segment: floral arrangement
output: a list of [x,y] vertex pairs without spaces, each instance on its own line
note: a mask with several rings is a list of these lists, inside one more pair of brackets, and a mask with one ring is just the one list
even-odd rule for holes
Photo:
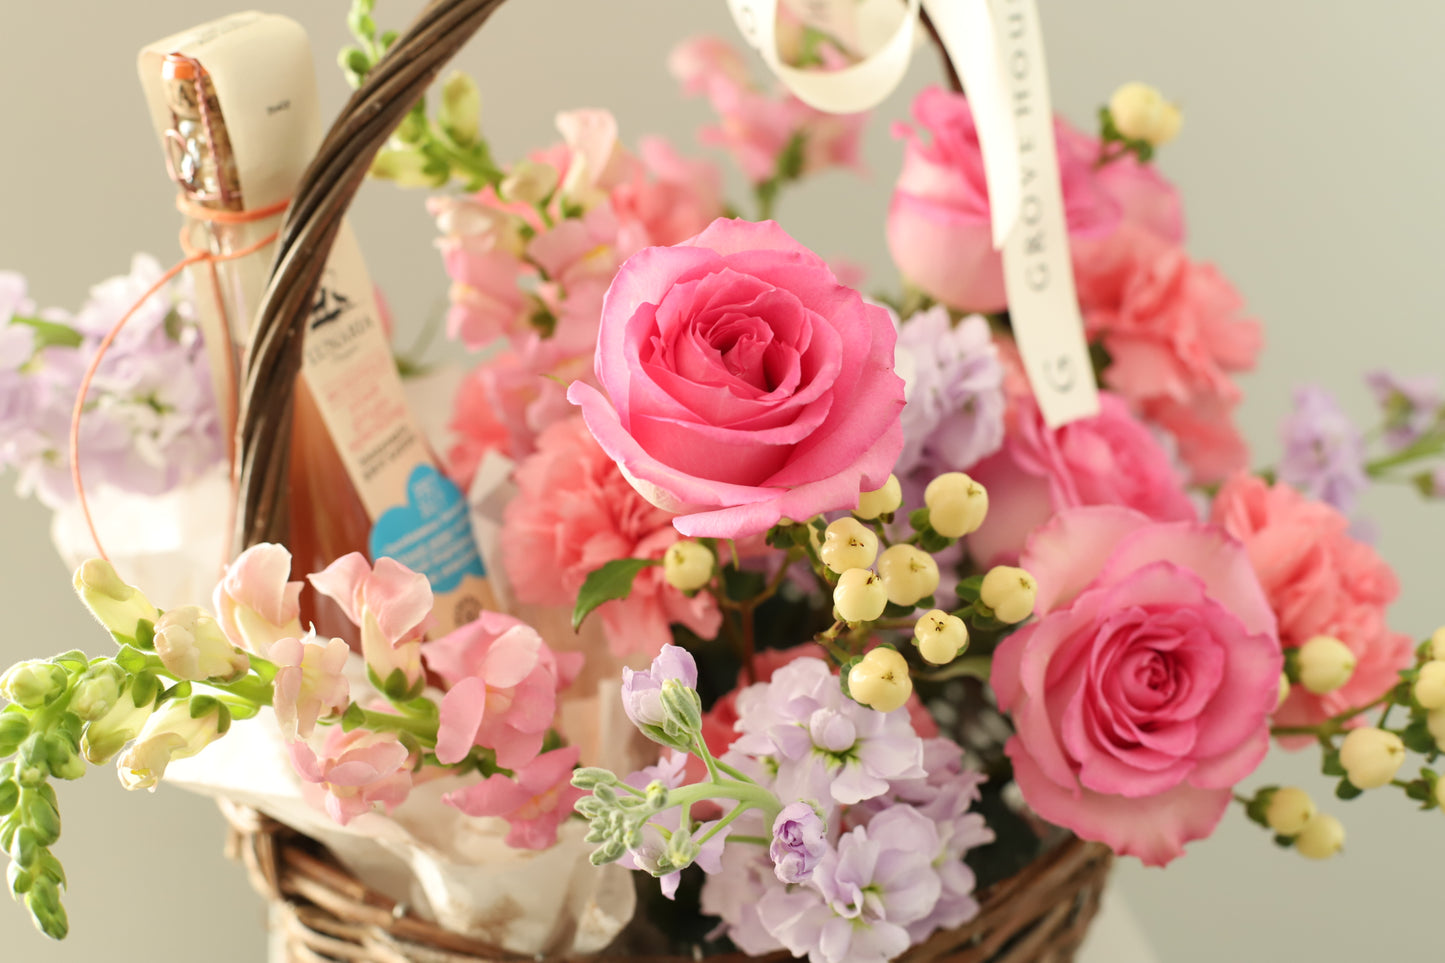
[[[658,877],[676,946],[788,952],[821,963],[883,961],[978,914],[977,890],[1035,859],[1063,830],[1157,866],[1211,833],[1231,807],[1307,858],[1328,858],[1343,847],[1344,825],[1297,787],[1246,785],[1271,746],[1317,750],[1341,800],[1393,787],[1427,810],[1445,805],[1433,762],[1445,744],[1445,627],[1425,639],[1393,630],[1385,614],[1398,586],[1354,508],[1368,484],[1406,481],[1434,500],[1445,495],[1445,410],[1436,381],[1371,374],[1380,424],[1361,433],[1319,387],[1299,390],[1277,469],[1255,470],[1232,417],[1262,334],[1225,278],[1186,254],[1180,198],[1149,161],[1180,128],[1180,113],[1145,85],[1121,87],[1102,110],[1098,136],[1054,122],[1074,274],[1101,393],[1098,414],[1049,427],[1014,345],[975,120],[963,95],[932,87],[916,98],[885,231],[904,284],[899,294],[866,297],[768,217],[786,185],[828,166],[853,167],[864,116],[830,116],[757,83],[739,52],[707,37],[679,45],[668,64],[687,94],[705,97],[719,116],[701,140],[730,154],[752,186],[758,221],[724,202],[719,169],[654,138],[627,150],[612,115],[596,109],[559,115],[559,142],[506,166],[496,163],[478,124],[476,88],[461,74],[444,82],[435,114],[421,102],[376,161],[374,174],[411,186],[463,188],[429,197],[450,290],[449,336],[481,354],[447,411],[450,474],[491,512],[498,536],[486,562],[510,605],[439,636],[428,579],[387,557],[342,556],[321,571],[295,573],[285,546],[257,544],[230,562],[209,603],[160,609],[105,560],[80,565],[75,590],[120,648],[100,657],[78,651],[13,666],[0,680],[0,839],[10,856],[9,887],[48,936],[65,936],[56,781],[114,759],[127,788],[154,788],[180,760],[207,757],[249,728],[283,749],[304,804],[364,837],[403,817],[454,812],[516,850],[557,852]],[[157,494],[223,458],[185,290],[174,288],[127,326],[82,418],[81,445],[105,483]],[[132,277],[104,283],[78,315],[34,311],[17,276],[0,275],[0,456],[46,501],[66,499],[64,428],[88,351],[160,269],[138,258]],[[794,63],[829,69],[853,55],[819,31],[795,23],[785,37]],[[358,3],[344,66],[359,81],[390,44]],[[351,629],[325,638],[303,622],[302,590],[335,602]],[[605,746],[567,713],[593,695],[592,722],[622,713],[632,736]]]

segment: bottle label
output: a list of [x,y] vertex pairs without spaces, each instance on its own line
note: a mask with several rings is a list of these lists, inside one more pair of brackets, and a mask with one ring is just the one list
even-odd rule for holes
[[408,481],[406,503],[386,510],[376,521],[370,536],[370,553],[375,558],[390,556],[413,570],[426,574],[436,593],[448,593],[460,587],[467,576],[485,577],[486,571],[472,535],[468,504],[457,487],[430,464],[414,466]]

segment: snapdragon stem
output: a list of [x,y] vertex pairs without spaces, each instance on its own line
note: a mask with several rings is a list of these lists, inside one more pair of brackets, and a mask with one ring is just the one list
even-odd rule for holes
[[391,713],[363,710],[361,727],[374,732],[385,732],[407,733],[415,737],[427,747],[435,747],[437,734],[435,722]]

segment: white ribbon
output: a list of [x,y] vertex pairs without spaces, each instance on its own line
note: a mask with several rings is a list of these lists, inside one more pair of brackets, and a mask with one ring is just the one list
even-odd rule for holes
[[819,110],[848,114],[873,108],[895,90],[905,75],[914,45],[920,8],[926,10],[966,90],[978,133],[990,200],[993,245],[1002,249],[1010,316],[1023,361],[1046,422],[1054,427],[1098,412],[1098,399],[1074,289],[1042,42],[1034,0],[904,0],[904,16],[889,29],[859,9],[858,0],[784,0],[789,9],[809,24],[867,53],[860,62],[836,71],[803,70],[781,62],[775,30],[778,0],[727,0],[742,35],[795,96]]

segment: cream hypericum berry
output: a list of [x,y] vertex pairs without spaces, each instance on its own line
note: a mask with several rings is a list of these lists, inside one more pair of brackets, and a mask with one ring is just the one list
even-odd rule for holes
[[958,617],[935,608],[924,614],[915,625],[914,634],[920,653],[925,660],[935,665],[948,664],[968,646],[968,633],[966,624]]
[[876,519],[881,515],[897,511],[902,503],[901,485],[896,475],[890,474],[887,481],[881,488],[860,494],[859,505],[853,513],[860,518],[868,520]]
[[929,510],[930,526],[939,534],[949,538],[958,538],[976,531],[981,526],[988,511],[988,495],[986,489],[962,472],[949,472],[934,478],[925,489],[925,504]]
[[887,549],[878,557],[878,571],[883,581],[888,599],[896,605],[910,606],[934,594],[938,587],[940,578],[937,563],[931,555],[914,546],[906,544],[896,544]]
[[1441,626],[1432,633],[1430,640],[1432,658],[1439,660],[1445,659],[1445,626]]
[[824,533],[819,552],[820,559],[831,571],[840,575],[850,569],[870,568],[877,557],[879,542],[876,534],[853,517],[844,517],[830,523]]
[[881,616],[887,604],[887,594],[882,579],[868,568],[853,568],[842,573],[833,592],[834,605],[839,618],[846,622],[863,622],[875,620]]
[[1279,679],[1279,685],[1276,709],[1283,705],[1288,698],[1291,690],[1291,686],[1287,674],[1282,672]]
[[848,677],[848,691],[855,700],[880,712],[891,712],[903,706],[914,691],[907,663],[901,654],[892,648],[879,647],[870,651],[850,669]]
[[1271,829],[1278,834],[1285,836],[1295,836],[1302,832],[1317,811],[1312,799],[1305,791],[1297,787],[1284,787],[1274,791],[1265,812],[1266,821]]
[[1309,639],[1298,650],[1299,682],[1311,693],[1322,695],[1335,691],[1345,685],[1353,674],[1357,660],[1355,654],[1337,638],[1319,634]]
[[1339,760],[1351,783],[1361,789],[1375,788],[1391,783],[1405,760],[1405,748],[1399,736],[1382,729],[1371,727],[1362,727],[1349,732],[1341,746]]
[[1176,137],[1182,125],[1182,113],[1177,106],[1166,101],[1160,91],[1150,85],[1132,81],[1117,88],[1109,100],[1109,109],[1116,129],[1126,139],[1143,141],[1154,147],[1160,146]]
[[1422,665],[1413,688],[1413,693],[1416,700],[1426,710],[1434,710],[1445,707],[1445,661],[1433,660]]
[[1318,860],[1328,859],[1339,851],[1344,843],[1345,835],[1343,826],[1337,818],[1324,813],[1317,813],[1311,817],[1295,840],[1295,847],[1300,854],[1308,858]]
[[980,600],[991,609],[998,620],[1010,624],[1021,622],[1033,613],[1037,592],[1037,582],[1028,572],[1020,568],[1009,566],[996,566],[985,575],[980,588]]
[[715,565],[713,553],[700,542],[685,539],[677,541],[665,551],[663,562],[664,578],[670,586],[684,592],[695,591],[706,585],[712,577]]

